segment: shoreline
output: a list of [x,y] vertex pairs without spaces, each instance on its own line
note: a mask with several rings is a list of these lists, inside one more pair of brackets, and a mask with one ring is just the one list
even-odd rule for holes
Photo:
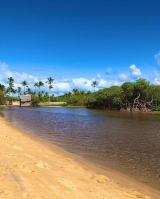
[[124,199],[135,198],[150,199],[148,198],[158,199],[160,192],[140,183],[133,179],[122,174],[106,169],[101,168],[101,167],[82,158],[65,151],[49,142],[40,139],[17,128],[0,116],[0,142],[1,146],[0,177],[0,198],[28,198],[65,199],[79,198],[94,199]]

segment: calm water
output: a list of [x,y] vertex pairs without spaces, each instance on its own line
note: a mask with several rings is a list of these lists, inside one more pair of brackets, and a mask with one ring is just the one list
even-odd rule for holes
[[140,181],[158,189],[160,189],[160,115],[155,115],[135,113],[130,113],[114,111],[93,110],[82,108],[43,107],[31,108],[10,108],[0,109],[0,113],[15,125],[24,130],[43,139],[46,139],[70,152],[80,155],[86,158],[99,163],[104,167],[110,167],[114,169],[127,174],[139,180]]

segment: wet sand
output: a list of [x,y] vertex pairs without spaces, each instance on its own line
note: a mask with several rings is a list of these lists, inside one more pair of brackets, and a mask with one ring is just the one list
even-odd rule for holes
[[116,199],[134,199],[138,198],[145,199],[159,199],[160,192],[138,182],[124,175],[109,170],[105,170],[99,166],[89,162],[81,158],[66,152],[50,143],[41,140],[24,132],[8,123],[5,119],[0,117],[0,192],[0,199],[17,199],[21,198],[36,199],[44,198],[45,199]]

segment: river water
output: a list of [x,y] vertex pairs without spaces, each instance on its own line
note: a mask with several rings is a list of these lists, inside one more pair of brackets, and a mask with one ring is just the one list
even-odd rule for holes
[[132,113],[116,111],[95,110],[82,108],[52,107],[37,107],[21,108],[17,107],[15,108],[8,108],[0,109],[0,114],[5,117],[16,126],[27,132],[36,136],[42,139],[48,140],[70,152],[81,156],[99,164],[104,168],[107,167],[126,174],[140,181],[141,182],[160,190],[160,115],[156,115],[139,113]]

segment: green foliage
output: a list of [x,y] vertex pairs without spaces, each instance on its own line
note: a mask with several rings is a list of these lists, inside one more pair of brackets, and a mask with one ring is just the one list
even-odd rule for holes
[[4,92],[5,90],[5,86],[1,84],[0,85],[0,91]]
[[94,86],[94,91],[95,89],[95,87],[98,86],[98,82],[95,80],[94,80],[91,85],[93,88]]
[[109,88],[105,88],[98,91],[90,95],[90,96],[87,101],[86,106],[91,108],[108,109],[121,109],[131,111],[143,111],[147,112],[153,110],[160,110],[160,86],[156,86],[141,78],[142,79],[139,79],[135,82],[126,82],[121,85],[122,86],[112,86]]
[[78,89],[73,89],[71,94],[71,92],[65,94],[61,96],[55,97],[51,97],[51,101],[54,102],[65,102],[68,104],[66,105],[73,106],[85,106],[89,95],[90,94],[83,91],[78,91]]
[[109,88],[102,89],[90,95],[87,101],[86,106],[89,107],[93,108],[108,109],[119,109],[120,107],[120,101],[122,97],[123,99],[123,91],[121,87],[117,86],[113,86]]
[[6,91],[9,95],[11,93],[14,94],[16,93],[16,90],[12,87],[14,87],[14,80],[11,76],[9,79],[8,77],[8,82],[7,82],[9,85]]
[[0,92],[0,105],[4,105],[6,101],[5,95],[3,91],[1,89]]
[[37,106],[40,101],[38,96],[35,95],[31,95],[31,105],[33,106]]
[[[53,89],[52,84],[54,80],[53,78],[49,77],[47,82],[48,84],[49,92],[40,91],[40,87],[44,86],[44,82],[40,81],[34,84],[35,92],[34,92],[28,87],[24,94],[30,94],[32,99],[32,105],[38,105],[41,101],[42,103],[47,102],[65,102],[69,105],[74,106],[84,106],[92,108],[105,109],[112,109],[132,111],[143,111],[147,112],[151,110],[160,110],[160,85],[154,85],[144,79],[140,78],[135,82],[126,82],[119,86],[112,86],[108,88],[101,89],[96,92],[91,93],[90,91],[86,92],[82,90],[81,92],[76,88],[73,89],[72,92],[69,92],[61,96],[55,97],[53,93],[50,97],[50,90]],[[0,104],[4,104],[6,100],[7,101],[15,99],[9,95],[15,93],[21,94],[21,89],[19,86],[16,91],[14,88],[14,80],[11,76],[7,82],[9,86],[5,89],[4,85],[0,84]],[[98,84],[98,81],[93,81],[91,85],[95,88]],[[23,81],[22,84],[24,88],[29,84],[25,81]],[[36,87],[39,88],[39,92],[36,94]]]

